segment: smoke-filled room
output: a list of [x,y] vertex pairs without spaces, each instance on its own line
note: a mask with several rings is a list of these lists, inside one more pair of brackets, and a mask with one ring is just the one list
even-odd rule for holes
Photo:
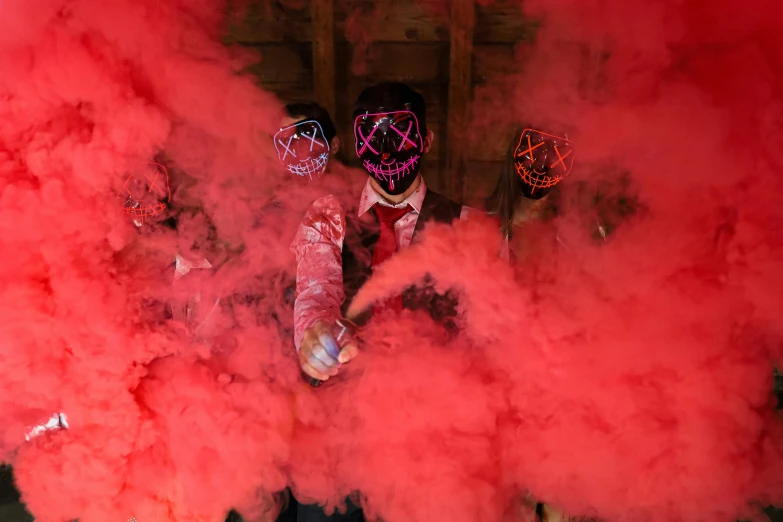
[[0,467],[0,522],[783,522],[783,2],[775,0],[0,0]]

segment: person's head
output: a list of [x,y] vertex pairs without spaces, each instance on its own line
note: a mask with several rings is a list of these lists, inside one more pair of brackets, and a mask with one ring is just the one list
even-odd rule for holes
[[297,103],[286,105],[285,114],[280,123],[280,130],[274,135],[274,144],[281,164],[291,173],[310,180],[320,177],[326,170],[330,159],[339,149],[339,139],[336,134],[336,130],[328,111],[318,104],[314,103]]
[[487,210],[499,215],[505,234],[509,233],[515,209],[521,199],[538,200],[547,196],[564,177],[568,175],[573,167],[574,155],[573,144],[567,138],[529,128],[516,132],[509,147],[504,166],[495,189],[487,202]]
[[430,150],[434,135],[427,127],[425,102],[422,95],[403,83],[382,83],[367,88],[359,96],[353,109],[354,125],[355,151],[362,163],[363,168],[384,192],[391,195],[401,195],[409,189],[418,176],[422,157]]
[[165,219],[171,200],[171,190],[169,184],[168,170],[160,163],[156,162],[130,161],[121,175],[122,186],[120,194],[124,211],[130,218],[134,224],[139,229],[146,224],[156,223]]

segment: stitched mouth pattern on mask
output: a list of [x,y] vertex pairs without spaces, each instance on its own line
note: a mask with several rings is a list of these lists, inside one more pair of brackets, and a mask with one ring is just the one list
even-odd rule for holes
[[544,189],[545,188],[549,188],[555,185],[563,179],[563,176],[555,176],[541,175],[527,170],[522,163],[517,163],[515,166],[518,174],[523,181],[534,188]]
[[325,167],[328,157],[328,153],[323,153],[315,158],[306,160],[305,162],[294,163],[286,165],[288,171],[298,176],[306,176],[312,178],[313,174],[318,173]]
[[167,205],[160,203],[156,205],[151,205],[130,207],[126,207],[125,210],[126,214],[136,217],[153,217],[159,215],[163,213]]
[[364,161],[363,165],[366,170],[374,175],[377,179],[382,180],[389,181],[393,178],[398,180],[411,172],[413,168],[420,158],[420,156],[416,155],[403,162],[400,166],[392,170],[391,168],[384,169],[383,166],[376,165],[369,160]]

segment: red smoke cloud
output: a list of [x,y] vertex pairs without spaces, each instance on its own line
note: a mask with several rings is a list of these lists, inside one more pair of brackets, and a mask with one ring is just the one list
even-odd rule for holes
[[[293,349],[269,316],[283,305],[284,279],[292,277],[287,245],[314,189],[285,187],[273,152],[270,132],[277,129],[281,112],[278,101],[235,72],[248,61],[219,45],[222,5],[216,2],[10,2],[3,5],[0,80],[3,103],[0,127],[0,213],[3,259],[1,274],[0,414],[5,420],[0,435],[3,457],[12,459],[23,498],[39,521],[126,519],[134,514],[139,520],[222,520],[230,507],[274,510],[269,494],[283,488],[293,416],[287,389],[298,380],[296,369],[284,355]],[[207,214],[184,210],[175,232],[163,226],[145,225],[140,235],[121,210],[123,171],[158,157],[168,165],[175,208],[202,206]],[[254,299],[235,298],[234,315],[224,312],[214,321],[211,342],[190,337],[177,322],[163,320],[164,302],[192,298],[197,288],[204,298],[227,297],[241,291]],[[194,273],[172,288],[173,263],[177,253],[192,259],[204,254],[221,267],[209,279]],[[65,413],[69,429],[48,432],[25,443],[25,433],[57,412]]]
[[[525,2],[525,12],[543,21],[535,44],[519,44],[516,55],[520,72],[479,90],[473,109],[479,139],[489,129],[529,126],[567,131],[578,147],[578,166],[563,185],[563,215],[551,227],[529,226],[517,232],[512,247],[525,254],[511,277],[493,257],[499,247],[490,224],[476,222],[433,230],[425,244],[399,255],[356,297],[355,309],[431,273],[443,288],[456,287],[463,291],[467,336],[487,358],[493,382],[504,383],[509,409],[499,415],[498,449],[505,482],[576,514],[593,514],[609,520],[730,520],[758,513],[758,505],[782,501],[783,483],[775,470],[783,466],[783,433],[771,394],[773,365],[781,363],[781,332],[783,239],[780,234],[781,157],[778,148],[783,133],[780,92],[780,9],[771,3],[744,5],[686,2],[560,2]],[[585,212],[581,190],[604,190],[603,199],[618,199],[616,172],[627,172],[638,210],[597,247],[589,237],[596,210]],[[556,235],[563,246],[549,244]]]
[[[237,73],[249,57],[219,45],[222,7],[218,2],[5,2],[0,20],[0,112],[0,243],[5,254],[0,272],[0,450],[13,463],[24,499],[39,520],[220,521],[235,506],[250,520],[272,516],[277,508],[272,494],[290,483],[300,500],[339,505],[348,493],[361,491],[367,511],[389,520],[430,520],[433,513],[455,521],[518,519],[518,500],[527,492],[574,513],[597,514],[609,520],[728,520],[753,511],[751,503],[783,501],[781,427],[771,408],[771,367],[781,362],[781,181],[780,18],[773,3],[735,8],[725,2],[525,2],[524,9],[544,22],[536,43],[517,49],[520,72],[477,93],[476,124],[511,127],[529,122],[567,130],[579,147],[579,164],[564,184],[566,213],[554,225],[568,252],[547,245],[548,230],[518,234],[531,250],[513,271],[495,255],[501,246],[494,223],[480,219],[431,230],[427,241],[394,259],[357,299],[357,305],[430,274],[443,286],[463,291],[464,331],[449,341],[441,328],[415,313],[372,322],[363,333],[365,349],[343,378],[313,392],[300,381],[290,336],[291,315],[284,294],[294,274],[288,244],[307,205],[321,192],[345,193],[350,202],[363,178],[337,172],[306,188],[282,175],[270,143],[281,113],[278,102]],[[130,165],[157,157],[169,166],[174,207],[183,208],[176,230],[151,225],[140,235],[120,210],[121,173]],[[605,245],[592,245],[576,194],[577,182],[614,182],[605,172],[629,171],[631,188],[645,209],[618,226]],[[205,303],[220,297],[224,305],[203,337],[192,336],[179,322],[162,320],[162,303],[190,299],[198,289]],[[213,261],[211,274],[194,269],[173,286],[172,262],[178,253],[192,259],[202,255]],[[67,414],[69,428],[25,440],[25,432],[58,411]]]

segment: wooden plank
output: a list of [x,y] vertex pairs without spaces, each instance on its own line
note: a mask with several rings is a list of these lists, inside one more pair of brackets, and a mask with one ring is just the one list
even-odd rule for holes
[[447,166],[447,177],[442,184],[448,188],[447,195],[458,201],[463,200],[463,184],[468,136],[466,129],[469,117],[472,83],[473,30],[475,22],[475,0],[460,0],[451,3],[450,48],[447,138],[449,147]]
[[[336,30],[335,39],[340,42],[348,42],[347,33],[353,29],[352,24],[359,24],[372,42],[449,42],[448,16],[443,16],[432,7],[425,9],[420,0],[334,0],[334,21]],[[311,12],[304,2],[292,2],[285,0],[245,0],[242,5],[229,13],[226,43],[252,44],[292,42],[311,42],[313,38]],[[512,44],[519,41],[532,41],[538,26],[537,21],[526,18],[522,11],[519,0],[497,0],[487,4],[479,3],[476,7],[476,22],[474,39],[475,43],[505,43]]]
[[442,172],[445,168],[444,164],[433,158],[426,156],[421,167],[420,172],[427,185],[427,187],[441,194],[446,194],[448,187],[443,185],[443,181],[444,177]]
[[250,44],[293,42],[303,43],[312,41],[312,28],[310,10],[306,8],[306,4],[299,5],[279,0],[241,0],[241,5],[229,11],[227,35],[225,39],[227,43]]
[[474,46],[472,72],[474,82],[480,84],[492,81],[495,77],[512,74],[519,74],[522,70],[523,64],[516,58],[514,46],[506,44],[478,44]]
[[447,16],[439,17],[433,9],[424,9],[421,0],[336,0],[336,24],[338,28],[338,39],[347,41],[347,34],[361,34],[368,40],[375,42],[448,42],[449,36]]
[[335,114],[335,61],[334,22],[334,0],[310,0],[313,37],[312,49],[313,53],[313,80],[315,100],[331,114]]
[[481,3],[477,4],[476,23],[474,38],[475,43],[502,43],[511,44],[521,41],[532,41],[539,26],[537,21],[527,18],[522,11],[522,5],[519,0],[500,0],[486,4]]
[[444,43],[385,43],[372,43],[358,61],[364,66],[357,69],[354,65],[354,46],[349,43],[338,43],[336,47],[338,88],[358,76],[371,78],[372,83],[387,81],[399,81],[418,84],[444,82],[448,72],[448,45]]
[[477,208],[483,209],[486,199],[493,191],[504,166],[504,162],[502,161],[468,161],[466,165],[465,182],[465,199],[464,204]]
[[[438,17],[433,11],[422,8],[420,0],[334,0],[334,19],[337,41],[348,42],[347,34],[359,26],[373,42],[448,42],[449,36],[446,17]],[[313,39],[311,9],[302,8],[304,4],[293,4],[284,0],[248,0],[244,8],[235,10],[229,17],[228,43],[253,44],[278,42],[309,42]]]
[[262,84],[261,87],[277,96],[284,104],[300,102],[311,102],[314,98],[313,92],[311,84],[298,82],[293,83],[285,82],[283,83],[270,83]]
[[257,76],[263,84],[272,83],[291,83],[300,82],[309,85],[313,84],[312,67],[312,55],[311,44],[265,44],[254,47],[259,51],[261,60],[257,63],[250,66],[247,71]]
[[481,120],[480,122],[475,122],[472,128],[472,138],[468,145],[467,156],[468,160],[487,161],[499,161],[504,159],[508,153],[509,146],[514,139],[514,133],[528,122],[514,122],[502,117],[506,106],[502,100],[480,100],[478,94],[474,98],[473,110],[485,112],[498,116],[496,121]]

